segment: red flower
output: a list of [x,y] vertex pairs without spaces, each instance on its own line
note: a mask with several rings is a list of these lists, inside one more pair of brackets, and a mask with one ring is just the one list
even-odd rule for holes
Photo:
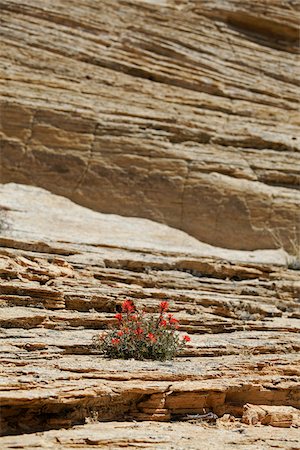
[[138,320],[138,316],[135,314],[131,316],[131,320],[136,321]]
[[148,333],[147,337],[149,338],[151,342],[155,343],[157,340],[157,339],[153,333]]
[[160,311],[163,312],[167,311],[169,307],[169,303],[166,301],[162,301],[160,304]]
[[116,319],[120,322],[122,322],[123,317],[121,313],[117,313],[115,316]]
[[143,334],[143,332],[144,332],[142,328],[138,327],[135,331],[135,334],[138,335],[138,336]]
[[125,312],[133,312],[135,309],[134,303],[130,300],[127,300],[122,303],[122,310]]
[[117,333],[117,335],[121,337],[122,335],[123,337],[124,332],[121,330],[120,329]]
[[171,315],[173,314],[169,314],[168,317],[169,318],[169,322],[170,324],[174,324],[174,325],[178,323],[178,320]]
[[116,338],[112,338],[111,341],[112,344],[114,345],[118,345],[120,343],[120,339]]
[[186,336],[183,336],[183,340],[186,342],[190,342],[191,340],[191,339],[188,335],[184,335]]
[[167,326],[167,321],[163,319],[160,321],[160,326],[165,327]]

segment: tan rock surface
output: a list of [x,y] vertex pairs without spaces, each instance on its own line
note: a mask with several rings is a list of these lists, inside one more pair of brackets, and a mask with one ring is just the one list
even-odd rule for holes
[[272,434],[267,427],[244,427],[239,424],[232,424],[231,429],[215,428],[186,423],[169,423],[171,424],[149,422],[137,423],[129,422],[125,423],[113,422],[92,424],[72,428],[72,430],[50,431],[33,435],[26,435],[22,437],[22,443],[20,447],[20,438],[12,436],[0,438],[3,450],[22,448],[29,450],[33,448],[67,450],[76,448],[82,450],[100,448],[115,450],[126,448],[134,449],[177,450],[213,450],[217,448],[221,450],[230,450],[234,449],[241,450],[263,450],[273,448],[285,450],[296,450],[300,448],[299,439],[300,431],[292,428],[287,435],[286,430],[278,429],[272,429]]
[[297,4],[289,0],[254,1],[150,0],[113,1],[69,0],[0,0],[2,67],[0,174],[2,182],[13,181],[41,186],[101,212],[144,217],[178,228],[207,243],[228,248],[255,249],[284,245],[291,250],[290,240],[297,240],[299,223],[299,98],[297,60]]
[[[300,433],[293,415],[300,406],[299,272],[287,269],[280,261],[281,252],[255,252],[255,262],[251,262],[251,252],[225,251],[204,245],[180,231],[143,219],[125,218],[93,212],[37,188],[9,184],[0,187],[1,202],[6,210],[6,226],[1,233],[0,274],[1,378],[0,397],[2,434],[18,434],[0,438],[0,448],[88,448],[90,444],[116,449],[128,444],[133,448],[198,449],[200,436],[205,448],[245,448],[297,448]],[[170,362],[105,360],[91,346],[92,336],[113,323],[116,310],[124,298],[130,298],[150,312],[154,311],[162,299],[169,299],[171,311],[180,319],[180,332],[190,332],[192,342],[181,356]],[[269,418],[265,423],[271,425],[278,424],[284,415],[289,430],[272,427],[272,435],[267,426],[253,428],[240,422],[247,404],[261,407]],[[137,424],[132,421],[158,421]]]
[[277,427],[281,427],[285,428],[293,426],[300,427],[300,412],[299,410],[289,406],[265,406],[261,405],[259,406],[247,404],[244,407],[244,411],[242,419],[244,423],[251,424],[256,425],[254,424],[260,423],[266,425],[271,425]]

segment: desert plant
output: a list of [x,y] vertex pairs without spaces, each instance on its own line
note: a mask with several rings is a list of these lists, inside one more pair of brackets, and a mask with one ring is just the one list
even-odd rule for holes
[[287,260],[287,265],[289,269],[296,270],[300,270],[300,247],[298,247],[297,253],[294,253],[290,255],[288,255]]
[[[293,233],[292,237],[289,237],[288,240],[290,250],[286,257],[286,264],[289,269],[298,270],[300,270],[300,243],[299,234],[297,231],[296,227],[293,228]],[[275,242],[280,248],[284,249],[283,238],[282,240],[281,236],[278,231],[271,233],[273,237]]]
[[9,208],[5,206],[0,205],[0,233],[5,233],[6,230],[9,230],[11,225],[8,219],[8,214]]
[[145,311],[138,310],[131,300],[125,300],[122,305],[122,312],[115,315],[117,322],[117,326],[113,329],[103,332],[93,338],[95,347],[103,354],[110,358],[131,359],[143,360],[147,359],[164,361],[173,358],[178,352],[182,350],[190,339],[188,335],[181,337],[177,331],[178,327],[178,321],[172,314],[168,313],[168,302],[164,301],[160,303],[158,314],[146,316]]
[[93,424],[99,422],[99,412],[95,410],[90,410],[88,415],[85,419],[85,423],[88,424]]
[[6,212],[0,205],[0,232],[4,230],[6,227]]

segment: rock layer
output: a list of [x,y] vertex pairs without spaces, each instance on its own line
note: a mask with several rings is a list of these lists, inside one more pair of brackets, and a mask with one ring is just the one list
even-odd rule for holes
[[295,2],[273,0],[264,5],[260,2],[228,0],[206,2],[197,0],[131,1],[52,0],[38,1],[1,0],[1,45],[3,50],[1,110],[2,133],[0,174],[2,182],[13,181],[41,186],[101,212],[149,218],[178,228],[207,243],[228,248],[249,249],[285,246],[289,251],[299,235],[299,132],[297,62],[297,15]]
[[[0,448],[29,448],[38,445],[44,449],[56,442],[59,449],[73,446],[106,445],[110,448],[119,448],[127,442],[134,448],[141,446],[170,448],[171,431],[176,434],[176,448],[197,448],[198,432],[209,447],[212,442],[222,442],[225,448],[232,442],[250,449],[259,442],[267,448],[271,447],[270,432],[250,429],[248,423],[265,423],[274,427],[289,426],[288,432],[274,431],[273,439],[280,448],[297,448],[300,374],[300,336],[299,296],[300,288],[298,272],[280,264],[280,253],[266,253],[213,250],[181,232],[147,220],[105,215],[88,210],[38,188],[10,184],[0,187],[2,205],[6,211],[6,228],[2,230],[0,270],[1,382],[0,397],[2,434],[20,435],[0,438]],[[130,298],[150,313],[156,310],[161,300],[169,299],[171,312],[181,321],[179,331],[191,334],[191,343],[181,356],[170,362],[105,360],[91,347],[92,336],[115,323],[114,315],[124,298]],[[148,426],[154,435],[152,442],[143,424],[134,425],[132,421],[173,422]],[[89,423],[116,420],[124,423],[83,425]],[[132,238],[134,227],[138,233]],[[32,433],[25,437],[19,433]],[[84,227],[91,232],[85,234]]]
[[75,448],[86,449],[101,448],[112,450],[117,450],[129,447],[133,449],[155,449],[168,450],[173,449],[196,450],[203,448],[213,450],[217,447],[223,450],[246,450],[251,450],[275,448],[285,450],[299,450],[299,430],[291,429],[287,435],[286,430],[278,429],[272,429],[272,433],[266,428],[245,428],[233,423],[219,425],[219,429],[215,429],[187,423],[173,423],[169,424],[159,423],[134,423],[130,422],[124,423],[115,422],[111,423],[91,424],[73,428],[72,430],[50,431],[36,435],[24,435],[21,442],[19,437],[12,436],[0,439],[4,450],[19,448],[29,450],[33,448],[67,450]]

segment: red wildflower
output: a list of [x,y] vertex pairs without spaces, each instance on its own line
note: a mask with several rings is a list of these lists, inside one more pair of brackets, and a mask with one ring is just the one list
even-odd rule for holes
[[142,332],[144,332],[142,328],[138,327],[135,331],[135,334],[139,336],[140,335],[144,333]]
[[122,303],[122,310],[125,312],[133,312],[135,309],[134,303],[130,300],[127,300]]
[[179,322],[168,309],[169,305],[167,301],[158,301],[158,314],[148,315],[143,309],[139,309],[132,300],[125,300],[122,304],[122,308],[113,315],[114,329],[109,330],[98,335],[92,340],[101,352],[111,358],[131,358],[143,360],[146,359],[154,359],[163,361],[174,357],[179,352],[188,347],[191,347],[189,335],[180,335],[177,331]]
[[169,303],[166,301],[162,301],[160,304],[160,311],[163,312],[167,311],[169,306]]
[[157,339],[153,333],[148,333],[147,337],[149,338],[151,342],[155,343],[157,340]]
[[174,325],[178,323],[178,320],[175,318],[170,314],[168,316],[169,319],[169,323]]

